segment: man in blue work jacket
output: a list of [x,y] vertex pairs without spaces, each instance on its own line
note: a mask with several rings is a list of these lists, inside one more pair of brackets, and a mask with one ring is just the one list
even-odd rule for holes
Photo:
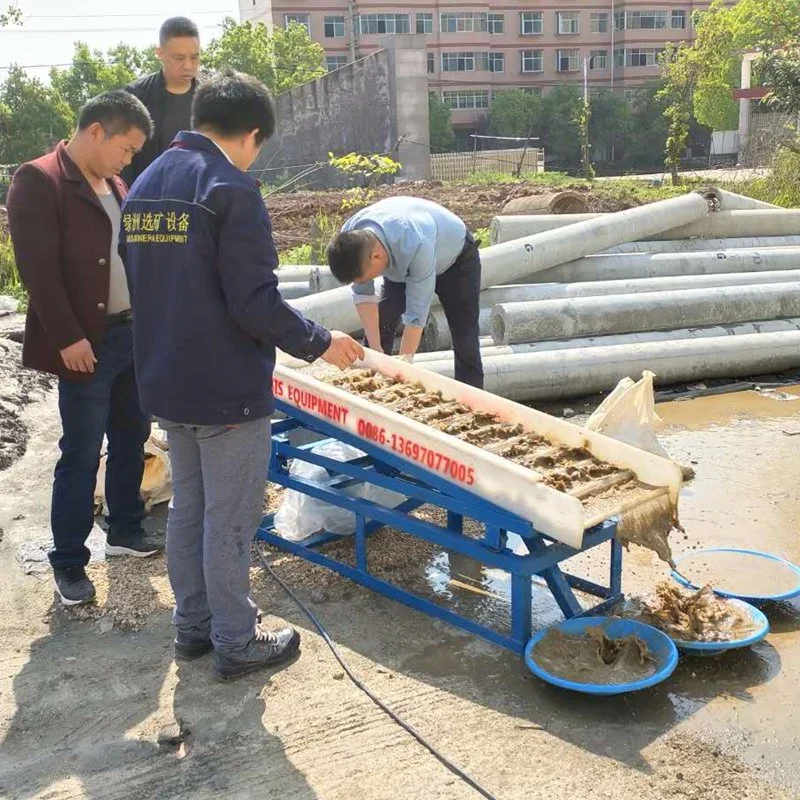
[[[353,298],[363,325],[368,346],[391,355],[400,320],[404,326],[400,347],[400,356],[412,358],[418,348],[434,294],[439,297],[452,337],[456,380],[483,388],[483,371],[480,351],[479,332],[481,262],[478,248],[462,219],[436,203],[413,197],[391,197],[364,208],[348,220],[328,247],[328,262],[335,277],[343,284],[353,284]],[[380,299],[376,296],[374,279],[382,275],[383,282]]]
[[276,346],[310,363],[319,357],[343,369],[363,355],[363,348],[346,334],[328,331],[302,317],[281,299],[275,272],[278,262],[270,221],[256,181],[245,174],[276,125],[273,104],[267,88],[249,76],[228,72],[198,87],[193,106],[193,131],[179,133],[171,148],[150,165],[138,179],[125,204],[120,249],[125,258],[133,308],[134,354],[143,408],[157,416],[168,434],[174,494],[167,526],[167,568],[175,596],[176,658],[193,659],[214,649],[214,675],[227,680],[288,658],[299,649],[299,634],[290,627],[268,632],[257,624],[257,608],[249,597],[250,546],[261,517],[270,447],[270,417],[274,408],[271,386]]

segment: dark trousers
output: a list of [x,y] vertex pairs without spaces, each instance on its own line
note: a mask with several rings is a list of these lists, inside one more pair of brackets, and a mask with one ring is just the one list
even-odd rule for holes
[[[451,267],[437,277],[435,291],[440,300],[451,334],[453,346],[455,366],[454,376],[456,380],[483,389],[483,370],[480,351],[479,330],[481,265],[479,250],[472,237],[468,233],[464,249]],[[386,354],[392,353],[395,338],[405,307],[405,283],[394,282],[384,278],[382,293],[379,303],[379,316],[381,347]]]
[[102,343],[95,354],[98,360],[92,377],[89,381],[59,380],[59,405],[63,434],[59,444],[62,455],[56,466],[52,497],[51,518],[54,546],[49,556],[52,566],[60,568],[88,564],[90,553],[85,544],[94,524],[94,492],[104,434],[108,440],[105,489],[109,512],[107,520],[110,531],[122,534],[135,533],[140,529],[144,511],[140,490],[144,467],[144,444],[150,434],[150,420],[140,407],[133,365],[132,333],[130,321],[109,325]]

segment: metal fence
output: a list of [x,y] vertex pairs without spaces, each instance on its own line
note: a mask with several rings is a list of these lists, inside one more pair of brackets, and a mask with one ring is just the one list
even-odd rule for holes
[[540,148],[489,150],[435,154],[431,155],[431,172],[434,179],[446,181],[458,181],[478,172],[491,172],[507,174],[540,174],[544,172],[544,150]]

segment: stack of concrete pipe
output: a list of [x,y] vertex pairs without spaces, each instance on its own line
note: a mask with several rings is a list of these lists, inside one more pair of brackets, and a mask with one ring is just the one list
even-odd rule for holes
[[[722,190],[710,189],[616,213],[498,217],[492,224],[493,245],[482,250],[481,342],[487,390],[520,401],[584,395],[610,390],[622,376],[638,377],[645,368],[653,371],[662,383],[764,374],[800,366],[800,210],[785,210]],[[306,296],[291,300],[291,304],[326,327],[358,333],[360,324],[347,287],[339,287],[326,267],[307,269]],[[435,300],[417,360],[433,371],[452,375],[453,361],[449,331],[442,311]],[[303,280],[302,273],[285,273],[289,283]]]

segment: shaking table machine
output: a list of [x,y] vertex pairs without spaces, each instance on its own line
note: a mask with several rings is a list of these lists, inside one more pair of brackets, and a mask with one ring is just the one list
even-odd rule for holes
[[[257,537],[273,546],[329,568],[377,592],[521,654],[531,635],[532,576],[542,577],[566,618],[600,612],[621,598],[622,547],[618,536],[618,522],[653,506],[665,509],[670,521],[674,518],[681,482],[680,468],[668,460],[554,417],[369,350],[360,370],[332,375],[278,365],[273,376],[276,407],[286,418],[273,424],[273,441],[268,480],[355,513],[355,564],[344,563],[322,552],[321,546],[340,537],[323,531],[297,543],[281,537],[275,530],[273,513],[263,519]],[[385,525],[510,574],[511,618],[509,631],[499,631],[381,579],[369,572],[367,554],[370,536]],[[601,585],[561,570],[565,561],[600,545],[610,549],[608,585]],[[404,497],[394,508],[351,495],[353,485],[371,483]],[[343,463],[313,452],[323,439],[335,439],[358,449],[365,455]],[[329,478],[319,482],[292,475],[289,467],[296,458],[324,468]],[[410,513],[428,503],[446,510],[446,525],[433,524]],[[480,523],[481,538],[469,537],[462,529],[465,516]],[[311,444],[291,443],[302,428],[318,438]],[[595,606],[583,609],[574,591],[598,598]],[[508,533],[518,534],[526,548],[509,547]]]

